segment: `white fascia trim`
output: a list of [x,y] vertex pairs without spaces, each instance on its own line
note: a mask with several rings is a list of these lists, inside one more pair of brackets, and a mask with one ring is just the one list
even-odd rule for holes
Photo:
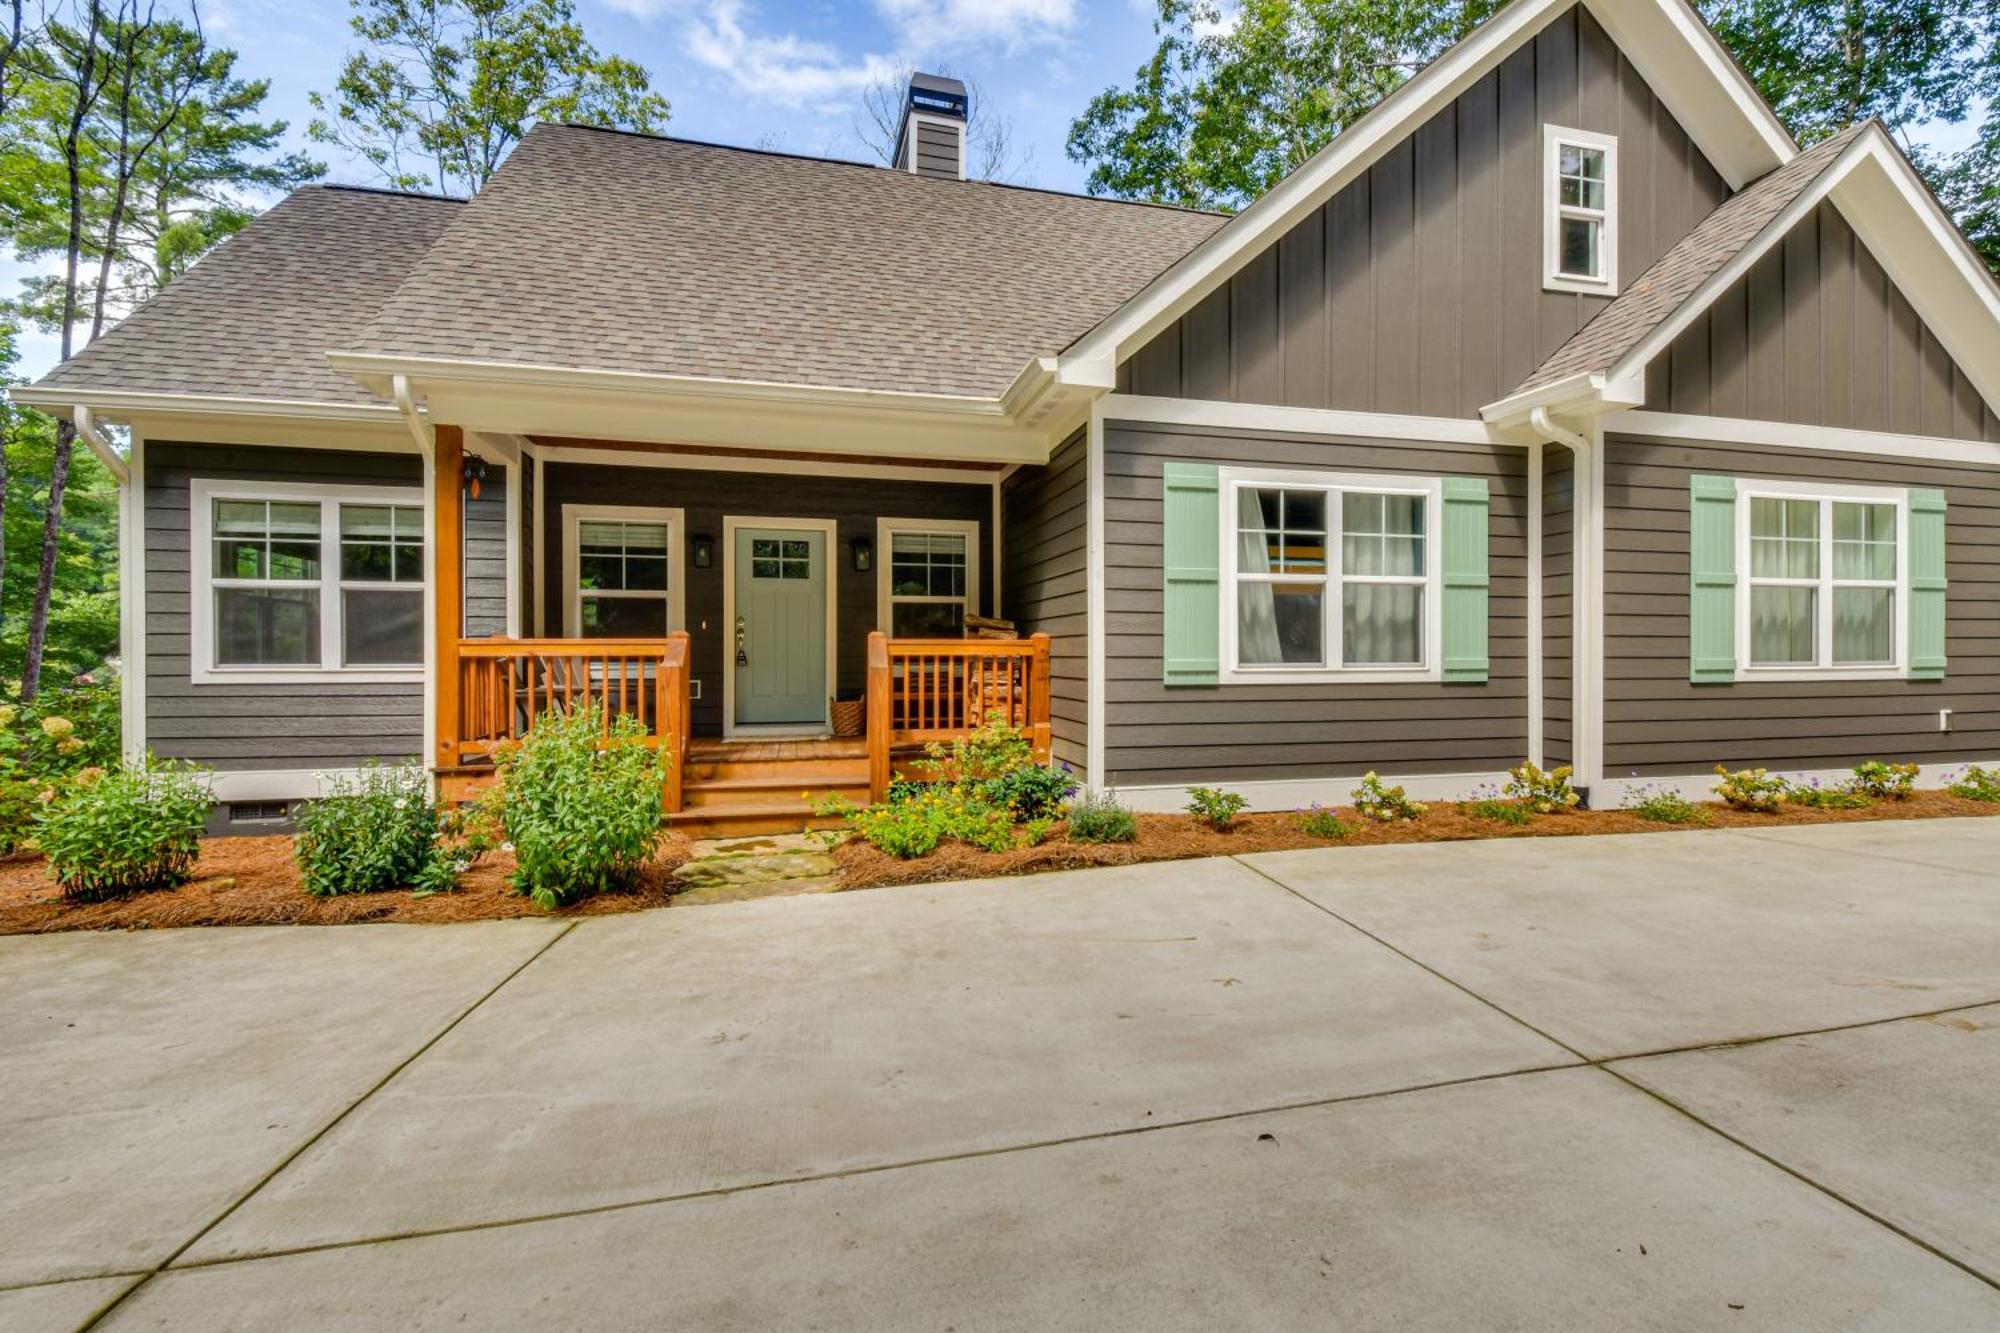
[[[1216,784],[1245,796],[1251,811],[1296,810],[1317,802],[1321,806],[1350,805],[1364,774],[1307,778],[1220,782]],[[1481,789],[1503,785],[1510,777],[1505,771],[1379,776],[1386,786],[1403,786],[1410,798],[1422,801],[1447,801],[1473,799]],[[1186,811],[1188,786],[1179,784],[1120,786],[1115,789],[1118,799],[1132,810],[1151,814]]]
[[796,476],[854,477],[889,480],[988,485],[1000,474],[990,468],[925,467],[882,463],[843,463],[814,460],[657,453],[530,444],[523,447],[532,458],[549,463],[583,463],[651,469],[709,471]]
[[364,383],[401,374],[414,383],[444,381],[488,382],[556,389],[585,387],[690,399],[719,399],[796,405],[1000,418],[1006,415],[998,399],[979,396],[830,386],[476,360],[456,360],[336,352],[327,354],[333,368]]
[[1624,411],[1642,405],[1646,398],[1643,367],[1637,376],[1617,376],[1602,372],[1578,372],[1548,384],[1518,392],[1481,408],[1481,419],[1498,430],[1516,430],[1528,425],[1536,408],[1574,418],[1597,416]]
[[[1674,793],[1692,801],[1715,801],[1714,787],[1719,778],[1712,770],[1700,773],[1645,776],[1635,774],[1605,778],[1591,789],[1591,809],[1615,809],[1638,797],[1656,793]],[[1923,790],[1943,787],[1958,779],[1965,769],[1975,764],[1987,768],[2000,767],[2000,754],[1990,758],[1920,764],[1915,786]],[[1798,785],[1810,785],[1816,780],[1823,786],[1835,786],[1853,779],[1853,768],[1787,768],[1776,762],[1760,765]]]
[[364,422],[374,424],[393,422],[398,412],[394,404],[340,404],[302,400],[252,398],[217,395],[71,389],[56,386],[25,386],[9,390],[13,401],[63,416],[78,405],[123,422],[133,415],[258,416],[323,421]]
[[[1478,81],[1571,4],[1572,0],[1516,0],[1412,78],[1308,161],[1220,228],[1076,342],[1061,358],[1066,380],[1073,364],[1079,369],[1075,383],[1102,385],[1103,364],[1122,361],[1370,166],[1382,154]],[[1640,68],[1655,92],[1668,100],[1733,189],[1790,160],[1798,150],[1740,70],[1680,0],[1587,0],[1588,6]],[[1662,84],[1708,83],[1672,92]]]
[[2000,466],[2000,443],[1698,415],[1632,411],[1607,420],[1607,428],[1621,437],[1652,437],[1720,447],[1763,446],[1812,451],[1861,454],[1889,458]]
[[1481,420],[1403,415],[1118,394],[1107,395],[1098,402],[1104,420],[1362,438],[1520,446],[1520,442]]

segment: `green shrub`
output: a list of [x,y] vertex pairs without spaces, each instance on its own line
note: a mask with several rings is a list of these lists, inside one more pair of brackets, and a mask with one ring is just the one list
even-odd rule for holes
[[327,796],[298,804],[293,814],[296,830],[294,853],[306,892],[318,896],[366,893],[408,887],[430,861],[438,832],[438,818],[430,797],[428,775],[413,762],[393,767],[370,765],[353,778],[335,779]]
[[887,854],[908,860],[928,855],[947,839],[964,842],[981,850],[998,853],[1040,841],[1054,821],[1044,816],[1025,824],[1026,843],[1016,840],[1014,812],[985,800],[976,783],[965,786],[943,782],[909,792],[900,801],[859,808],[837,797],[816,804],[815,813],[842,817],[851,832]]
[[1970,765],[1953,781],[1948,784],[1946,789],[1950,794],[1964,799],[1989,803],[2000,802],[2000,770],[1987,769],[1977,765]]
[[1479,799],[1459,803],[1458,809],[1461,813],[1474,818],[1511,825],[1524,825],[1532,821],[1536,812],[1518,800],[1488,799]]
[[668,756],[644,743],[644,729],[635,718],[620,715],[607,730],[601,708],[580,705],[570,710],[545,712],[518,746],[500,755],[500,821],[517,859],[510,885],[547,911],[584,896],[629,884],[660,838],[662,785]]
[[1019,819],[1026,821],[1051,818],[1058,814],[1079,785],[1067,768],[1029,763],[979,783],[981,796],[990,804],[1008,809]]
[[116,678],[99,681],[85,675],[65,686],[46,688],[31,705],[0,703],[0,855],[9,854],[32,842],[44,795],[70,775],[89,769],[109,769],[120,760],[120,699]]
[[1019,769],[1033,767],[1035,763],[1031,744],[1022,732],[999,716],[988,718],[976,731],[955,739],[949,747],[935,741],[926,746],[927,758],[912,765],[937,782],[973,783],[1002,778]]
[[1709,812],[1673,790],[1642,788],[1628,795],[1624,808],[1642,818],[1652,822],[1671,824],[1707,824],[1712,822]]
[[1872,804],[1874,799],[1867,790],[1854,783],[1845,783],[1827,786],[1816,779],[1806,784],[1788,783],[1783,798],[1798,807],[1817,809],[1851,809],[1864,808]]
[[36,835],[53,876],[69,898],[99,900],[139,891],[179,887],[190,877],[212,801],[205,770],[183,762],[147,757],[109,769],[88,768],[61,783],[37,816]]
[[1354,807],[1359,815],[1374,822],[1384,823],[1418,819],[1426,810],[1427,806],[1409,799],[1404,788],[1400,786],[1385,786],[1374,771],[1365,774],[1361,784],[1353,793]]
[[1295,823],[1299,830],[1308,836],[1329,840],[1345,839],[1352,832],[1352,828],[1338,817],[1334,811],[1316,803],[1295,813]]
[[1736,809],[1762,813],[1774,813],[1787,799],[1789,785],[1783,777],[1771,774],[1764,768],[1731,771],[1717,764],[1716,772],[1721,779],[1713,788],[1715,794],[1727,804]]
[[1071,805],[1067,815],[1067,834],[1070,841],[1082,843],[1119,843],[1136,841],[1137,827],[1133,815],[1109,791],[1084,791]]
[[1851,787],[1876,800],[1907,800],[1914,794],[1915,782],[1920,770],[1915,762],[1897,764],[1871,759],[1855,767]]
[[1248,801],[1241,793],[1207,787],[1192,787],[1187,789],[1189,798],[1186,808],[1197,823],[1205,823],[1217,831],[1229,829]]
[[[1570,784],[1572,768],[1566,765],[1545,771],[1530,761],[1509,770],[1509,779],[1504,789],[1505,795],[1533,813],[1554,814],[1567,812],[1579,804],[1580,797]],[[1526,820],[1505,819],[1504,822],[1522,823]]]

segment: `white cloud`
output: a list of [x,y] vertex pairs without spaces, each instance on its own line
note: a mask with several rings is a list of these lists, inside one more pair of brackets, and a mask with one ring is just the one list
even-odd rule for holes
[[779,34],[757,31],[755,10],[742,0],[606,0],[613,7],[645,20],[671,13],[682,18],[684,50],[695,61],[723,75],[735,86],[788,106],[803,106],[848,99],[858,90],[894,71],[898,62],[886,55],[866,54],[848,57],[830,43],[804,38],[790,32]]
[[1077,16],[1074,0],[875,0],[875,8],[904,51],[926,53],[991,44],[1011,51],[1060,37],[1075,26]]

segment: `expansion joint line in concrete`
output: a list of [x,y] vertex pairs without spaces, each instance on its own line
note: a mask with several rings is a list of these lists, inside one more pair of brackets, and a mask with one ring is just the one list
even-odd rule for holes
[[[1897,1223],[1734,1134],[1706,1120],[1690,1108],[1624,1074],[1613,1064],[1676,1051],[1662,1051],[1594,1058],[1333,909],[1313,899],[1240,856],[1230,858],[1284,892],[1329,917],[1498,1014],[1575,1056],[1578,1063],[1609,1076],[1720,1138],[1988,1286],[2000,1291],[2000,1279],[1968,1264]],[[1926,1013],[1845,1026],[1864,1027],[1946,1013],[1952,1010],[1937,1010]],[[1743,1045],[1749,1042],[1725,1042],[1676,1049],[1684,1051]],[[1766,1037],[1758,1040],[1779,1040],[1783,1037]],[[1845,1030],[1832,1027],[1821,1032]]]
[[106,1301],[76,1332],[87,1333],[222,1223],[382,1089],[575,929],[579,922],[570,921],[458,1013],[297,1146],[167,1256],[141,1274],[137,1280]]

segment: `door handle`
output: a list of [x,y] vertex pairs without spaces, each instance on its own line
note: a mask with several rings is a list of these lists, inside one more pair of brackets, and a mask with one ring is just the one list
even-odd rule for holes
[[744,618],[739,616],[736,621],[736,645],[735,662],[738,667],[747,666],[747,637]]

